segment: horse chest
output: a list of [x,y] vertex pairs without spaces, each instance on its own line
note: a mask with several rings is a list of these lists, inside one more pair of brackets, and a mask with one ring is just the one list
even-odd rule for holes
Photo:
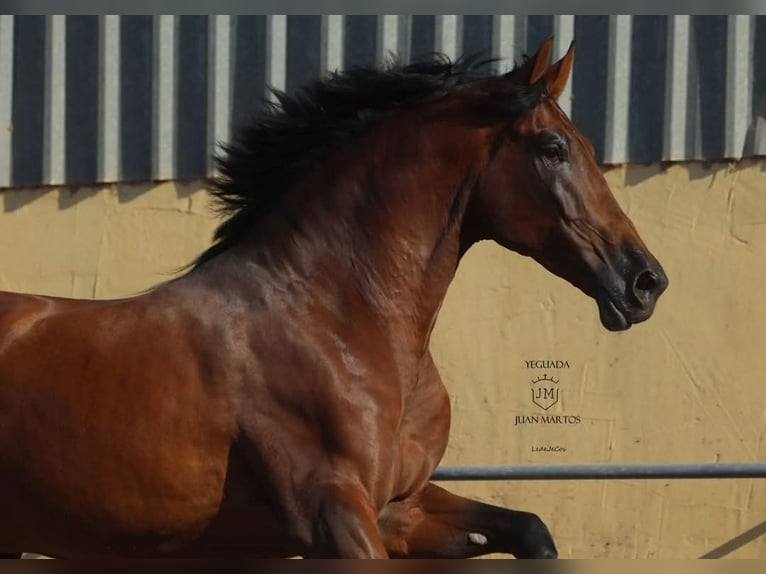
[[404,496],[417,490],[425,484],[442,457],[447,445],[451,418],[449,396],[429,355],[421,367],[417,384],[404,402],[404,410],[399,435],[400,447],[397,460],[398,478],[395,489],[398,496]]

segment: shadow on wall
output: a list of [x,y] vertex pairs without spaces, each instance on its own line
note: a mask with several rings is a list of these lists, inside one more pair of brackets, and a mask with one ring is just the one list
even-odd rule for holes
[[[56,194],[59,209],[63,211],[75,207],[82,202],[93,198],[104,190],[111,189],[115,190],[118,202],[122,204],[128,204],[140,198],[163,184],[173,185],[178,199],[189,199],[201,189],[209,189],[213,186],[211,180],[197,179],[185,179],[166,182],[128,182],[95,184],[89,187],[76,185],[64,186],[50,186],[34,188],[13,188],[0,190],[0,209],[5,213],[13,213],[37,201],[50,193]],[[210,217],[216,216],[212,204],[209,210]]]
[[727,542],[702,556],[699,558],[706,559],[711,559],[722,558],[749,543],[766,534],[766,520],[752,528],[733,538]]
[[6,213],[12,213],[32,203],[50,191],[46,189],[40,189],[26,189],[3,190],[3,211]]
[[56,194],[59,210],[65,210],[74,207],[81,202],[92,198],[99,192],[97,187],[88,188],[90,187],[76,186],[66,186],[56,187],[52,186],[39,188],[15,188],[2,190],[2,198],[3,212],[7,213],[11,213],[21,209],[29,205],[51,193]]
[[201,178],[181,178],[169,181],[126,182],[116,183],[118,200],[121,204],[130,203],[138,199],[158,186],[165,184],[169,184],[174,185],[177,198],[180,199],[188,198],[201,189],[208,189],[212,187],[212,181]]
[[[758,161],[748,158],[743,159],[733,163],[725,160],[688,162],[684,164],[688,178],[690,182],[709,179],[712,185],[719,173],[723,173],[738,169],[748,169]],[[660,173],[664,173],[669,168],[674,166],[675,162],[661,162],[649,164],[632,165],[624,171],[626,188],[633,188],[638,187],[650,181],[658,176],[657,166],[659,165]],[[762,172],[766,169],[766,162],[760,162]],[[764,137],[766,137],[766,120],[763,124]]]

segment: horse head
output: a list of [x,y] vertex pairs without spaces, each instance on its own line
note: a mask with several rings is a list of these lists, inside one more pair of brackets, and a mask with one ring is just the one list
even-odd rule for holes
[[602,323],[608,330],[623,330],[650,317],[658,299],[668,285],[668,279],[657,259],[651,254],[631,222],[619,206],[597,164],[592,144],[573,124],[557,103],[569,78],[574,56],[574,44],[561,60],[549,66],[552,40],[548,40],[520,67],[488,84],[494,92],[506,90],[509,97],[519,98],[519,93],[533,94],[537,102],[525,113],[516,115],[508,122],[497,122],[491,136],[491,151],[467,208],[463,232],[472,239],[492,239],[507,248],[532,257],[550,271],[570,282],[597,302]]

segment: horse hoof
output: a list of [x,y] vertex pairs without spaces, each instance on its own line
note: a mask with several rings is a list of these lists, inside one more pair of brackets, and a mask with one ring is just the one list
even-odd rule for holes
[[539,555],[535,558],[544,559],[557,559],[558,555],[557,551],[554,546],[554,548],[545,548],[540,550]]
[[539,559],[554,559],[558,558],[558,553],[552,536],[549,530],[545,524],[537,515],[529,513],[527,516],[527,525],[523,532],[522,545],[520,551],[516,555],[517,558]]

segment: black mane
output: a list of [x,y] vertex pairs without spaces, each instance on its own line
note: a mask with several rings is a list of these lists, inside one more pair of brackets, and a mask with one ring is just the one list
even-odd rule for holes
[[[315,81],[292,96],[273,90],[275,101],[266,101],[252,123],[238,130],[233,143],[223,146],[223,152],[215,158],[220,173],[211,192],[217,202],[217,210],[229,217],[216,229],[213,244],[192,264],[195,268],[233,246],[256,227],[261,218],[272,211],[278,201],[303,175],[308,167],[326,154],[338,143],[356,135],[389,112],[440,99],[452,91],[461,89],[489,76],[489,66],[494,60],[482,60],[475,57],[462,58],[452,63],[445,55],[435,54],[427,59],[407,65],[392,63],[382,69],[358,67],[329,75],[327,79]],[[503,101],[503,107],[516,114],[528,111],[539,101],[542,86],[526,89],[520,86],[515,97],[506,90],[496,98]],[[514,75],[515,69],[505,76]]]

